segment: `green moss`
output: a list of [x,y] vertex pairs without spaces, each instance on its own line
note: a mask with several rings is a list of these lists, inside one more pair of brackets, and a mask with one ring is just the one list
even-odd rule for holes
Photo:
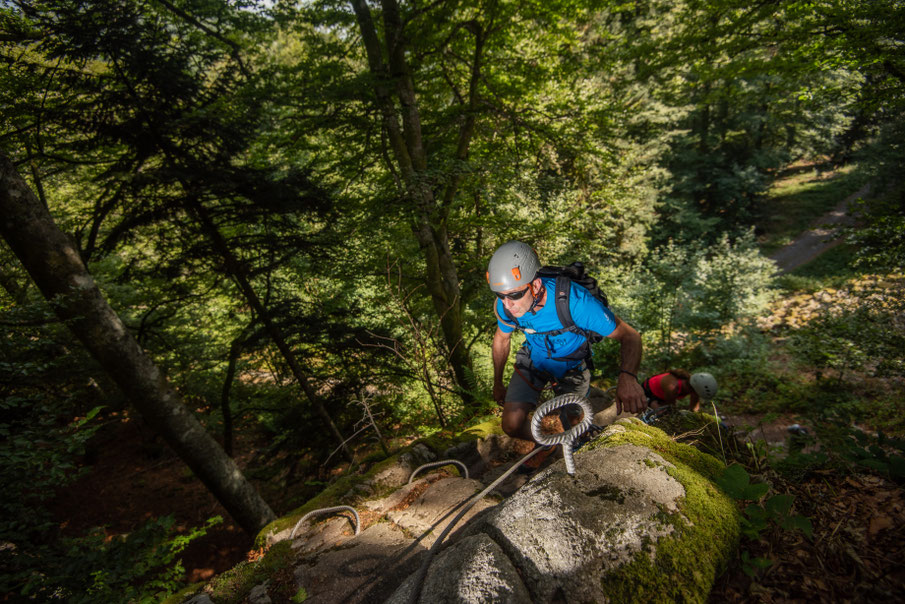
[[502,434],[501,424],[499,418],[494,416],[478,418],[477,423],[454,435],[448,433],[438,432],[419,441],[430,448],[433,452],[440,453],[453,446],[465,442],[486,438],[491,435],[496,434]]
[[279,571],[290,567],[295,560],[295,553],[291,547],[291,542],[287,540],[276,543],[261,559],[255,562],[243,562],[213,579],[210,584],[212,600],[218,604],[238,604],[244,601],[253,587],[266,581]]
[[[291,529],[304,515],[313,510],[345,504],[343,497],[350,489],[363,482],[370,476],[377,473],[373,469],[365,475],[352,475],[342,477],[332,484],[319,494],[289,514],[275,520],[263,528],[255,538],[255,548],[265,547],[267,535],[278,533],[286,529]],[[384,462],[389,464],[396,456]],[[385,464],[381,463],[376,468]]]
[[710,481],[725,467],[718,460],[687,445],[673,442],[664,432],[634,419],[619,421],[626,430],[597,441],[597,447],[610,447],[625,444],[633,444],[651,448],[675,466],[664,469],[683,486],[687,495],[679,502],[677,514],[663,511],[656,517],[660,522],[672,526],[675,532],[658,540],[654,555],[644,551],[638,553],[632,562],[601,578],[603,591],[615,602],[648,602],[705,601],[715,580],[724,570],[737,546],[740,533],[738,512],[734,502]]
[[307,600],[308,596],[307,591],[302,587],[296,593],[291,600],[295,604],[299,604]]
[[184,601],[190,596],[199,591],[205,584],[203,581],[198,583],[195,583],[184,588],[162,600],[159,604],[179,604]]
[[713,480],[720,475],[725,467],[723,463],[711,455],[704,453],[689,445],[675,442],[664,432],[657,428],[646,424],[635,418],[627,418],[619,421],[615,424],[626,428],[626,432],[616,433],[605,439],[599,439],[590,444],[589,449],[613,446],[621,444],[632,444],[652,449],[670,461],[677,461],[692,468],[708,479]]
[[478,438],[486,438],[491,435],[496,434],[503,434],[499,417],[491,416],[490,418],[486,418],[481,422],[466,429],[462,434]]

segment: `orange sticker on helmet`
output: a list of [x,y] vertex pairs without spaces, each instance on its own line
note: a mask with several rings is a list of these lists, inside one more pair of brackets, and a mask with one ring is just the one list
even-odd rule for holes
[[488,283],[490,283],[490,278],[489,271],[487,271],[486,274],[486,278]]
[[511,271],[516,280],[521,280],[521,276],[520,267],[512,267]]

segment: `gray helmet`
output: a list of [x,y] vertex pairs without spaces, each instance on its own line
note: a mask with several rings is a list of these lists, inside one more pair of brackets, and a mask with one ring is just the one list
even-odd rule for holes
[[698,395],[700,397],[704,400],[711,400],[715,395],[717,393],[718,387],[716,380],[710,373],[694,373],[690,379],[690,385]]
[[533,249],[527,244],[517,241],[509,241],[498,248],[491,258],[487,272],[487,279],[492,291],[497,292],[502,292],[518,288],[532,282],[540,266],[539,260]]

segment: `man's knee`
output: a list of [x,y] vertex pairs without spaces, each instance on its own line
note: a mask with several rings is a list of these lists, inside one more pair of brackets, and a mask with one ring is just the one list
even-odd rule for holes
[[510,414],[508,415],[504,415],[501,420],[501,428],[507,435],[514,438],[519,436],[523,424],[525,420],[525,416],[522,414]]
[[504,406],[503,413],[501,419],[501,428],[509,437],[519,437],[524,431],[524,425],[527,420],[530,406],[525,404],[519,403],[507,402]]

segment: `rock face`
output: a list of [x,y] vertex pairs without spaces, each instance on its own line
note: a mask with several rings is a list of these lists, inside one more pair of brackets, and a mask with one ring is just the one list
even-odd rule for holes
[[636,445],[627,444],[609,449],[601,449],[585,454],[573,478],[555,466],[525,486],[491,513],[483,529],[509,553],[517,567],[521,568],[536,600],[549,602],[558,591],[570,601],[602,601],[605,597],[600,581],[592,580],[631,562],[636,555],[676,529],[659,514],[677,514],[679,500],[686,494],[682,485],[665,472],[668,463],[659,455]]
[[[430,486],[410,507],[400,510],[392,510],[387,513],[387,518],[403,529],[415,534],[427,534],[421,543],[426,547],[430,547],[437,536],[446,528],[459,504],[469,499],[481,490],[481,483],[476,480],[469,480],[458,478],[446,478],[438,481]],[[476,503],[468,512],[461,522],[466,523],[480,512],[495,504],[491,501],[484,499]]]
[[[499,546],[485,534],[478,534],[463,539],[441,553],[434,564],[439,571],[428,574],[421,591],[421,601],[442,602],[489,602],[509,604],[521,604],[533,601],[516,568]],[[411,575],[387,602],[403,604],[409,601],[414,588],[415,576]]]
[[[274,547],[274,558],[282,554],[280,577],[292,577],[289,584],[276,578],[253,594],[260,599],[279,589],[284,594],[305,593],[306,603],[407,602],[418,589],[418,601],[431,604],[475,602],[596,602],[705,601],[714,581],[736,549],[740,520],[734,503],[711,482],[723,469],[721,462],[689,446],[676,443],[663,432],[633,419],[621,419],[605,429],[600,437],[575,454],[576,474],[569,477],[560,458],[500,502],[493,498],[480,500],[442,545],[428,550],[458,507],[493,480],[486,475],[476,479],[424,477],[381,498],[357,501],[354,506],[368,517],[361,535],[353,536],[344,518],[320,523],[284,547]],[[206,589],[215,603],[220,601],[215,579]],[[429,563],[423,584],[416,584],[417,568]],[[259,579],[240,594],[263,584],[253,568],[245,570]],[[223,581],[234,594],[237,582]],[[346,531],[333,534],[345,522]]]
[[[594,449],[576,454],[576,475],[570,478],[564,471],[562,460],[554,464],[484,516],[479,523],[466,531],[472,535],[451,547],[431,563],[419,601],[432,603],[502,601],[573,602],[706,600],[714,579],[733,553],[738,537],[738,519],[734,504],[705,477],[719,469],[719,463],[689,447],[675,444],[660,431],[633,420],[623,420],[607,429]],[[394,603],[407,602],[413,589],[411,577],[389,600]],[[487,563],[463,564],[464,552],[483,556]],[[484,596],[476,596],[475,586],[483,586]]]

